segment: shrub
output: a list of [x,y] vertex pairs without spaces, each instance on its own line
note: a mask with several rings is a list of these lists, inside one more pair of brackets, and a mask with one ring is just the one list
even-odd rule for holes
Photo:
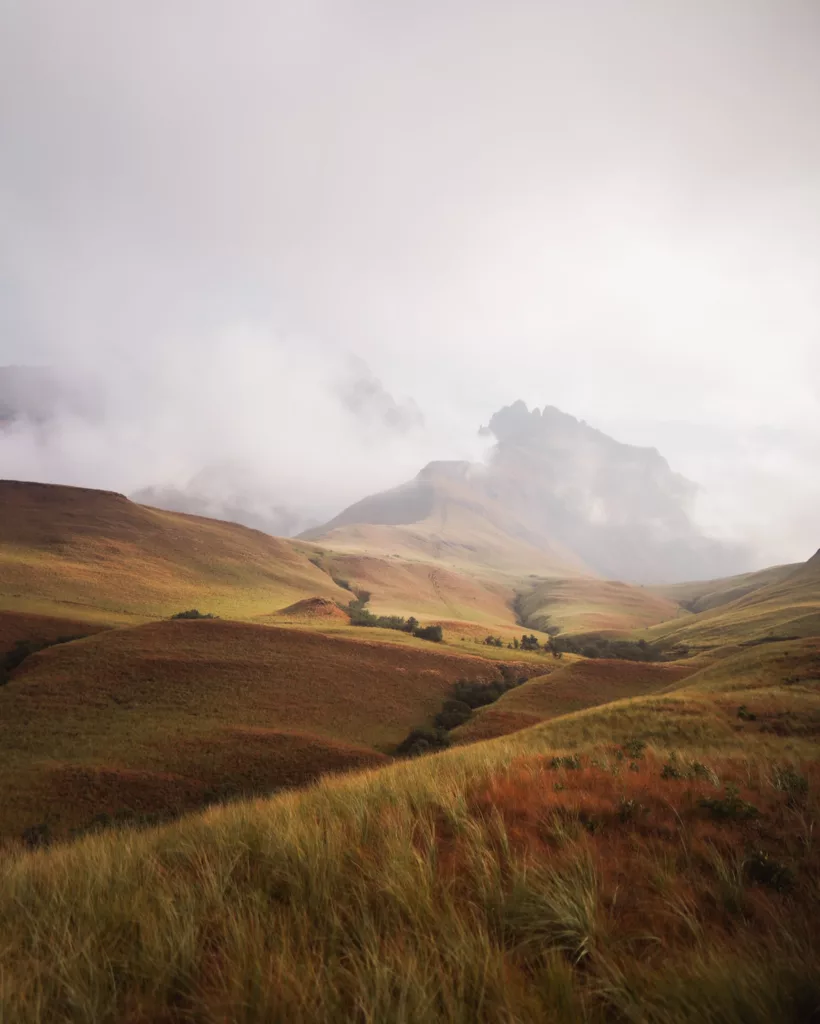
[[797,803],[803,800],[808,794],[808,779],[789,766],[780,767],[775,765],[772,775],[773,784],[775,788],[786,793],[790,803]]
[[582,764],[579,756],[575,754],[569,754],[571,755],[555,756],[551,759],[549,767],[553,770],[563,769],[572,770],[581,770]]
[[447,700],[442,709],[435,717],[434,722],[437,727],[444,730],[451,730],[463,724],[471,717],[472,711],[471,707],[465,702],[458,700]]
[[788,891],[794,886],[795,878],[793,871],[786,865],[782,864],[764,851],[756,850],[746,859],[745,866],[746,872],[751,881],[761,884],[780,892]]
[[632,760],[638,760],[642,758],[647,745],[645,741],[635,738],[626,741],[623,745],[623,754]]
[[445,731],[438,729],[433,730],[422,728],[414,728],[402,742],[396,747],[395,754],[399,756],[414,757],[436,750],[444,749],[450,745],[450,741]]
[[171,616],[171,620],[213,619],[215,619],[219,617],[209,613],[202,613],[196,609],[189,609],[191,610],[182,611]]
[[419,638],[435,642],[443,642],[443,630],[441,625],[435,624],[422,627],[418,627],[413,631],[413,635]]
[[25,845],[31,849],[35,849],[49,846],[52,839],[50,826],[46,821],[29,827],[24,830],[21,837]]
[[760,816],[760,812],[758,808],[742,799],[735,787],[727,785],[725,797],[719,798],[702,798],[699,803],[701,807],[709,812],[711,817],[718,821],[741,821],[754,819]]

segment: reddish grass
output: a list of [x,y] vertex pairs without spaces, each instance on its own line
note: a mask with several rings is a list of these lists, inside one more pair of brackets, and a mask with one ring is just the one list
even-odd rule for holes
[[10,611],[0,611],[0,655],[12,649],[18,640],[38,640],[52,642],[62,637],[71,637],[86,636],[101,632],[107,627],[100,624],[74,619]]
[[310,597],[297,602],[277,612],[276,617],[301,622],[309,622],[331,620],[343,622],[349,622],[349,617],[339,606],[335,601],[320,597]]
[[210,800],[242,795],[267,794],[276,790],[307,785],[323,775],[381,766],[391,759],[372,750],[326,740],[310,735],[249,728],[227,728],[205,735],[181,739],[164,749],[165,771],[70,764],[53,767],[39,783],[39,808],[43,821],[56,823],[55,833],[84,826],[102,815],[130,819],[144,817],[167,817],[201,807]]
[[496,703],[483,709],[454,734],[458,742],[472,742],[508,734],[552,718],[626,698],[640,696],[665,689],[692,673],[692,667],[685,664],[642,663],[617,659],[583,659],[571,663],[542,677],[533,678],[525,685],[508,692]]
[[[14,774],[0,807],[0,835],[16,835],[50,816],[55,832],[85,821],[103,771],[112,794],[121,771],[147,773],[152,780],[167,773],[184,777],[193,783],[223,792],[250,793],[306,782],[324,772],[382,763],[382,753],[435,714],[457,678],[495,678],[499,664],[442,650],[324,635],[314,632],[216,620],[157,622],[109,631],[71,645],[50,648],[28,658],[0,691],[0,771]],[[155,809],[160,810],[164,793],[173,808],[178,796],[165,784],[156,788]]]
[[[820,879],[820,851],[812,839],[810,822],[817,816],[820,766],[816,761],[797,766],[808,782],[809,792],[797,797],[760,781],[750,782],[747,762],[741,760],[709,761],[722,783],[734,786],[738,797],[757,808],[760,816],[747,820],[717,820],[701,801],[725,797],[727,791],[706,779],[663,779],[659,762],[651,757],[641,760],[637,771],[629,770],[625,760],[617,776],[581,757],[581,770],[553,769],[550,756],[529,756],[515,760],[506,771],[467,793],[467,806],[480,820],[503,819],[510,855],[534,865],[545,862],[558,871],[576,862],[581,851],[591,856],[599,879],[609,944],[624,956],[639,955],[647,967],[662,965],[672,950],[697,944],[700,929],[728,942],[756,941],[758,934],[775,937],[779,926],[807,934],[820,943],[820,919],[813,912]],[[728,899],[714,864],[719,859],[746,858],[746,873],[738,905]],[[459,855],[459,839],[441,826],[442,860],[456,879],[465,866]],[[762,881],[749,862],[762,855],[785,869],[779,884]]]

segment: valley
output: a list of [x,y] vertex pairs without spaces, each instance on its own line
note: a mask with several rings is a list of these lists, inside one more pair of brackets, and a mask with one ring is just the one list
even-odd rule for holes
[[[319,537],[274,538],[239,525],[141,506],[116,493],[4,481],[0,486],[0,653],[7,663],[0,687],[0,920],[11,943],[0,985],[0,1014],[20,1022],[222,1019],[244,1005],[247,1020],[337,1021],[364,1005],[369,1020],[395,1019],[398,999],[412,1020],[456,1020],[447,1007],[456,990],[472,1021],[622,1019],[692,1021],[710,1019],[706,994],[685,1004],[673,978],[687,977],[695,992],[725,993],[724,972],[733,971],[740,998],[759,1009],[736,1020],[798,1019],[820,945],[812,915],[820,873],[815,843],[820,725],[820,553],[805,563],[690,584],[646,585],[605,579],[553,551],[535,564],[500,532],[458,548],[441,524],[336,526]],[[674,975],[644,936],[658,934],[677,959]],[[377,982],[381,971],[404,978],[399,996]],[[408,624],[440,627],[440,642],[415,635]],[[226,971],[215,976],[208,966],[216,949]],[[169,908],[185,906],[186,932]],[[309,989],[286,978],[314,977]],[[273,945],[276,928],[290,937]]]

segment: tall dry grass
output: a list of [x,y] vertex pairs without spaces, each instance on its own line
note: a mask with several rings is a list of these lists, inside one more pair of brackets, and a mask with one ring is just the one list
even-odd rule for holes
[[[610,745],[584,757],[553,763],[551,755],[527,753],[509,739],[317,785],[308,791],[217,809],[160,830],[102,834],[62,848],[0,857],[0,1022],[275,1022],[531,1022],[624,1021],[745,1023],[810,1020],[820,1004],[820,941],[816,911],[820,882],[814,827],[818,814],[816,766],[735,756],[697,764],[681,753],[671,775],[662,771],[666,755],[626,756]],[[758,816],[720,818],[707,802],[732,800],[757,808]]]

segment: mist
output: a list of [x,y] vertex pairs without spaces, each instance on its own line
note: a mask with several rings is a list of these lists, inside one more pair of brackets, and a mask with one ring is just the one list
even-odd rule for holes
[[195,490],[210,500],[282,508],[287,531],[330,517],[353,500],[413,477],[430,459],[482,459],[487,443],[476,432],[498,408],[520,398],[532,406],[555,405],[625,442],[657,447],[676,470],[700,484],[696,515],[712,534],[752,544],[758,565],[805,558],[818,547],[820,426],[820,10],[812,0],[729,3],[420,3],[404,8],[363,2],[139,4],[0,1],[0,365],[48,367],[62,397],[49,418],[28,417],[0,431],[0,475],[140,492],[147,488]]

